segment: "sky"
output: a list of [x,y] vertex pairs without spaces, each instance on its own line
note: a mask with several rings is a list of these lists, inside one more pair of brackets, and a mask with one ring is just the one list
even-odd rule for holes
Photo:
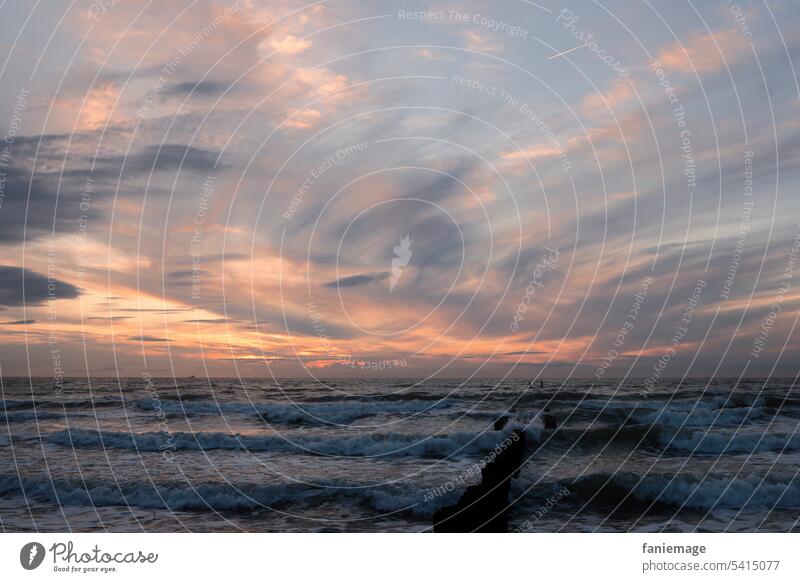
[[667,377],[796,376],[800,345],[795,330],[800,293],[800,115],[796,62],[800,53],[800,9],[794,1],[491,2],[275,1],[274,0],[3,2],[0,14],[0,376],[85,376],[402,377],[642,378],[650,386]]

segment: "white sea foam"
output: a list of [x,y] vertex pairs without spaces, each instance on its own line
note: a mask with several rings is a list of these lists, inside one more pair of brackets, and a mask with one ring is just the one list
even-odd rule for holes
[[338,402],[283,404],[265,404],[242,402],[187,401],[162,400],[157,405],[151,400],[139,400],[137,406],[146,410],[160,410],[167,414],[183,415],[206,414],[237,414],[261,416],[274,423],[311,423],[318,422],[338,424],[345,424],[364,417],[386,414],[412,414],[451,407],[455,403],[451,400],[371,401]]
[[738,410],[732,406],[732,399],[725,397],[714,397],[685,400],[665,400],[661,399],[641,400],[610,399],[606,400],[588,399],[580,402],[579,407],[594,410],[607,410],[611,411],[622,410],[635,410],[645,414],[651,411],[670,413],[688,413],[699,414],[703,411],[717,411],[721,409]]
[[248,483],[153,484],[144,482],[122,483],[107,482],[85,483],[41,477],[23,477],[0,474],[0,496],[24,494],[29,498],[66,506],[130,506],[151,509],[168,509],[174,511],[250,511],[279,504],[300,505],[336,500],[340,504],[346,502],[367,504],[376,511],[386,513],[404,511],[422,517],[427,517],[451,500],[447,498],[424,501],[425,491],[408,485],[390,485],[372,486],[340,481],[331,481],[314,485],[299,484],[263,485]]
[[[185,450],[238,450],[363,457],[370,456],[403,456],[442,457],[475,453],[492,449],[511,433],[509,426],[505,431],[478,433],[463,432],[436,436],[415,434],[371,433],[354,436],[331,437],[317,436],[302,436],[289,439],[274,435],[264,436],[201,432],[168,434],[159,432],[142,433],[100,432],[92,430],[74,429],[53,433],[48,436],[49,443],[80,448],[136,449],[140,451]],[[535,434],[535,429],[530,429],[531,435]]]

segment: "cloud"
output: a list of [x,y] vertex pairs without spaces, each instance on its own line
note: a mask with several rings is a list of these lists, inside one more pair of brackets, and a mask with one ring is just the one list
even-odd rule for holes
[[300,53],[304,51],[313,44],[311,40],[298,38],[292,35],[288,35],[280,40],[274,39],[269,41],[269,47],[272,49],[284,54],[292,55]]
[[312,129],[322,118],[322,114],[320,111],[312,109],[305,109],[301,110],[295,109],[290,109],[287,118],[283,123],[284,128],[285,127],[296,129]]
[[350,276],[338,279],[334,281],[325,284],[324,286],[333,288],[344,287],[353,287],[365,285],[386,279],[391,274],[387,271],[382,272],[375,272]]
[[[18,137],[14,142],[10,157],[11,162],[4,171],[2,186],[3,199],[0,214],[0,244],[11,244],[48,235],[75,234],[81,220],[91,225],[105,223],[105,197],[115,192],[118,209],[124,208],[125,198],[138,197],[145,185],[136,184],[130,177],[177,170],[188,175],[223,171],[231,166],[218,160],[219,151],[181,144],[145,145],[126,157],[119,149],[107,144],[100,156],[92,158],[97,149],[96,135],[76,133],[71,141],[69,135],[47,134]],[[152,195],[161,191],[154,181],[149,184],[148,192]],[[114,135],[111,130],[104,139],[113,143]]]
[[[56,279],[52,279],[30,270],[11,266],[0,266],[0,305],[11,306],[33,305],[42,304],[50,298],[59,299],[69,299],[76,298],[80,293],[78,287]],[[48,287],[52,286],[52,290]]]
[[608,90],[604,93],[595,93],[587,95],[582,102],[583,111],[588,115],[593,115],[599,112],[605,112],[609,109],[614,109],[632,100],[635,94],[632,86],[628,80],[620,78],[616,78],[610,82]]
[[432,61],[438,61],[436,60],[445,61],[450,59],[449,55],[443,54],[435,53],[431,50],[427,48],[423,49],[419,49],[414,53],[420,58]]
[[71,230],[75,232],[77,223],[82,213],[90,222],[100,215],[93,206],[84,212],[80,211],[80,196],[84,186],[68,175],[62,180],[59,189],[58,176],[39,172],[33,174],[19,165],[15,164],[6,169],[4,192],[5,196],[0,213],[0,243],[8,244],[22,241],[24,237],[28,240],[47,234],[55,234]]
[[722,69],[726,64],[730,65],[739,62],[748,52],[750,42],[735,28],[731,29],[710,34],[701,34],[693,36],[687,43],[675,43],[659,52],[659,58],[665,69],[675,70],[686,73],[692,72],[693,68],[699,72],[712,72]]
[[224,82],[210,81],[203,81],[191,82],[192,81],[172,84],[163,90],[163,94],[167,96],[177,97],[187,95],[207,97],[222,95],[228,89],[230,85]]
[[538,147],[533,147],[523,150],[512,150],[500,152],[499,157],[504,160],[511,161],[528,160],[532,161],[536,159],[553,157],[563,155],[563,150],[548,146],[540,146]]
[[[85,41],[85,50],[60,85],[58,60],[42,58],[42,91],[32,98],[23,128],[46,135],[16,136],[0,216],[0,249],[10,266],[25,251],[26,266],[47,275],[49,233],[55,231],[61,268],[83,259],[86,318],[71,303],[69,324],[92,319],[85,338],[95,370],[112,357],[106,340],[110,321],[127,344],[122,363],[135,372],[140,344],[154,352],[171,345],[185,369],[197,370],[197,334],[209,348],[209,361],[231,355],[224,343],[238,344],[240,361],[261,362],[260,349],[292,359],[288,335],[303,360],[332,360],[334,353],[373,354],[411,353],[433,341],[431,364],[444,354],[478,362],[497,349],[502,361],[552,359],[559,362],[602,359],[625,318],[644,273],[655,277],[630,350],[644,345],[646,328],[658,325],[653,342],[668,342],[689,286],[702,275],[717,289],[726,276],[741,210],[743,121],[756,159],[752,173],[760,192],[796,187],[800,150],[787,52],[777,39],[757,38],[764,78],[729,19],[713,37],[687,20],[669,38],[652,29],[654,59],[660,57],[691,116],[699,173],[697,194],[689,201],[672,110],[644,61],[637,69],[647,81],[631,86],[597,66],[591,84],[565,78],[562,67],[534,67],[538,79],[465,50],[502,51],[511,64],[532,64],[529,44],[483,28],[407,26],[390,19],[325,28],[359,16],[359,5],[319,15],[310,7],[290,17],[290,2],[245,2],[195,45],[193,38],[230,5],[201,0],[184,13],[186,2],[165,0],[153,11],[117,4]],[[733,294],[718,317],[708,342],[726,339],[743,311],[743,299],[759,279],[758,301],[768,297],[784,256],[772,257],[758,280],[762,228],[775,210],[776,228],[797,216],[797,199],[761,196]],[[563,251],[558,267],[547,271],[521,333],[500,344],[546,243]],[[226,163],[241,165],[254,155],[239,186],[233,172],[222,172],[202,228],[202,247],[191,253],[202,179],[224,148]],[[369,149],[332,168],[310,189],[293,221],[281,215],[311,170],[339,148],[368,141]],[[526,101],[535,119],[500,98],[449,83],[449,72],[472,70],[482,81]],[[388,274],[394,246],[408,233],[414,240],[414,255],[396,291],[389,296]],[[675,71],[718,71],[724,64],[733,61],[743,117],[726,75],[715,75],[700,87]],[[81,193],[88,176],[95,180],[84,248],[73,245],[81,223]],[[419,322],[412,332],[384,342],[353,325],[356,319],[378,329]],[[188,280],[198,272],[203,277],[203,296],[186,309]],[[629,54],[627,39],[599,31],[611,54]],[[149,89],[161,95],[152,116],[134,117]],[[333,346],[325,346],[305,303],[311,298]],[[762,303],[746,307],[747,338],[764,313]],[[33,316],[42,324],[44,307],[24,315],[11,306],[3,314],[11,321]],[[210,104],[235,78],[237,91],[209,111]],[[10,321],[0,327],[7,336],[32,332]],[[268,321],[258,337],[247,325],[253,317]],[[404,50],[370,51],[387,38]],[[498,5],[498,23],[519,18]],[[261,152],[262,139],[285,118],[284,123]],[[64,30],[80,41],[85,30],[74,24]],[[193,97],[188,110],[173,111],[186,96]],[[717,352],[707,348],[699,359],[710,363]],[[276,179],[260,214],[265,185]],[[54,114],[39,124],[56,94]],[[314,273],[313,298],[307,287],[307,273]],[[562,154],[575,171],[562,173]],[[63,337],[79,337],[76,328],[62,330]],[[686,250],[680,240],[704,241]],[[218,332],[226,325],[236,326],[223,339]],[[657,323],[663,302],[670,316]],[[323,65],[313,56],[327,55],[333,60]],[[121,33],[134,16],[138,27]],[[302,36],[326,29],[311,42]],[[180,67],[163,70],[180,55]],[[496,177],[483,159],[500,167]],[[704,115],[706,95],[714,115]],[[530,158],[543,181],[532,176]],[[714,237],[714,257],[705,263]],[[154,362],[169,373],[169,361]],[[212,373],[234,373],[220,365]],[[308,134],[326,128],[305,144]]]
[[93,130],[100,129],[112,120],[117,121],[121,118],[115,107],[118,103],[119,93],[118,87],[112,83],[104,83],[90,89],[85,96],[85,100],[71,99],[61,99],[56,101],[57,109],[62,112],[69,111],[75,116],[77,127],[82,130]]
[[181,144],[166,144],[162,145],[150,145],[129,156],[110,156],[97,159],[101,171],[111,175],[119,175],[119,169],[124,162],[124,169],[132,173],[144,174],[153,171],[166,171],[175,170],[201,172],[215,171],[226,166],[221,163],[217,163],[219,152],[209,150]]
[[7,325],[11,326],[18,325],[30,325],[35,323],[35,319],[27,319],[25,320],[18,320],[14,321],[0,322],[0,325]]
[[182,313],[193,310],[190,306],[185,308],[121,308],[117,310],[119,311],[128,312],[145,313],[172,314]]
[[497,41],[487,34],[475,31],[469,30],[464,32],[460,36],[465,40],[465,46],[469,49],[480,52],[498,52],[503,47]]

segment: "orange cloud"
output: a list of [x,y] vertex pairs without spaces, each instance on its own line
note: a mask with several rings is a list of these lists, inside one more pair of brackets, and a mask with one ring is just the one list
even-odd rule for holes
[[417,51],[416,50],[416,54],[421,57],[427,59],[434,60],[434,56],[432,52],[428,49],[421,49]]
[[539,146],[530,147],[524,150],[512,150],[501,152],[498,157],[508,164],[508,170],[516,175],[530,171],[530,164],[537,162],[535,160],[556,158],[566,155],[565,148],[560,149],[552,146],[543,145]]
[[306,50],[312,44],[311,40],[298,38],[292,35],[288,35],[281,40],[270,40],[269,45],[272,49],[284,54],[292,55],[300,53]]
[[503,47],[487,34],[481,33],[474,31],[466,31],[460,35],[465,41],[465,46],[469,49],[481,52],[496,52]]
[[560,155],[562,152],[555,148],[547,146],[543,146],[539,147],[534,147],[523,150],[513,150],[500,153],[500,158],[504,160],[533,160],[539,158],[545,158]]
[[740,61],[748,51],[749,41],[734,27],[728,30],[705,35],[696,35],[686,44],[676,43],[659,52],[659,57],[665,69],[675,70],[686,73],[695,70],[699,72],[712,72],[722,69],[726,64],[730,64]]
[[298,109],[290,109],[288,118],[283,123],[284,127],[296,129],[311,129],[321,120],[322,115],[319,111],[312,109],[296,110]]
[[615,78],[610,84],[609,90],[605,93],[596,93],[588,95],[584,98],[582,104],[584,112],[588,115],[607,111],[607,109],[613,109],[622,105],[633,99],[635,93],[629,81],[621,78]]
[[102,129],[113,114],[114,118],[110,121],[121,121],[121,114],[115,107],[119,94],[119,88],[112,84],[103,84],[92,88],[85,96],[85,103],[83,97],[67,93],[64,97],[59,96],[55,102],[56,115],[53,122],[54,127],[72,129],[73,124],[78,131],[88,131]]
[[299,80],[306,85],[306,89],[311,91],[317,95],[329,95],[343,91],[349,83],[348,78],[344,75],[334,73],[326,68],[317,68],[313,69],[305,69],[301,70],[298,76]]
[[618,161],[626,160],[629,154],[626,144],[639,140],[644,130],[648,127],[646,115],[640,110],[630,110],[619,118],[602,126],[588,128],[584,134],[575,136],[568,141],[568,152],[589,151],[592,147],[600,159]]

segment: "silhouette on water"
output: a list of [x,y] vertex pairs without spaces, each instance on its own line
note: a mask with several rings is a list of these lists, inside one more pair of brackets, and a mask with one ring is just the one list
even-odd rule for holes
[[557,428],[557,422],[555,418],[551,413],[549,407],[545,407],[542,415],[543,425],[545,430],[553,430]]
[[[504,533],[508,531],[509,492],[512,478],[518,477],[523,460],[525,445],[525,431],[520,429],[515,429],[508,440],[509,444],[491,461],[481,471],[481,483],[469,486],[456,504],[442,508],[433,515],[433,531],[439,533],[465,533],[472,532],[495,533]],[[495,421],[494,428],[498,431],[503,430],[510,420],[510,416],[504,416]]]
[[[517,428],[512,433],[511,443],[481,470],[481,483],[467,487],[457,503],[440,509],[433,516],[433,530],[438,533],[475,532],[493,533],[508,531],[509,494],[511,479],[518,477],[523,460],[525,448],[525,431]],[[548,430],[555,430],[558,424],[548,406],[542,412],[543,429]],[[502,431],[511,419],[511,415],[507,414],[494,421],[494,431]],[[540,387],[544,388],[544,382],[540,380]],[[509,413],[515,413],[513,407]],[[528,387],[532,388],[531,380]]]

